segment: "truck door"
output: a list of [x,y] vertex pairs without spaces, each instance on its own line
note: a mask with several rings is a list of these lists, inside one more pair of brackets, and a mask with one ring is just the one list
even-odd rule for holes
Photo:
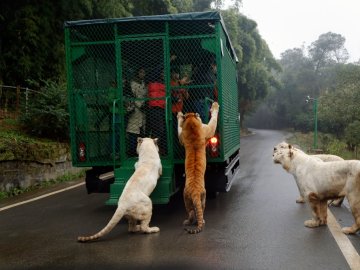
[[168,155],[168,141],[169,134],[168,119],[167,84],[167,76],[168,72],[166,69],[165,37],[161,36],[150,37],[135,37],[120,39],[118,43],[119,52],[117,62],[118,67],[117,72],[118,81],[122,81],[120,104],[122,108],[119,121],[120,131],[116,137],[120,140],[122,157],[128,158],[137,156],[136,151],[137,137],[150,137],[159,139],[158,143],[161,156]]

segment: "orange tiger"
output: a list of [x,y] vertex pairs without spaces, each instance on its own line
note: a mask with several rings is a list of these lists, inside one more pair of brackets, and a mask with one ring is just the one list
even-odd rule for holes
[[185,228],[185,230],[192,234],[201,232],[205,223],[203,217],[205,206],[206,198],[205,181],[204,177],[206,168],[206,140],[213,136],[216,130],[219,107],[219,103],[213,102],[211,109],[211,118],[208,125],[202,123],[201,119],[197,113],[188,113],[184,116],[180,111],[177,116],[178,120],[178,134],[180,143],[185,147],[185,172],[186,178],[184,191],[183,195],[187,217],[183,224],[185,225],[190,225],[197,221],[197,229],[191,229]]

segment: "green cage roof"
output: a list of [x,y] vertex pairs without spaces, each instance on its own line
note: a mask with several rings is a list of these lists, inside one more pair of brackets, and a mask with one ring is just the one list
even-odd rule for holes
[[146,16],[128,17],[116,18],[100,19],[86,20],[70,21],[66,21],[64,24],[65,27],[78,26],[90,25],[95,24],[101,24],[116,23],[136,21],[178,21],[176,20],[185,21],[207,20],[216,21],[223,21],[219,11],[211,11],[209,12],[194,12],[190,13],[168,14],[162,15]]
[[228,41],[231,47],[232,52],[236,62],[239,62],[226,29],[225,24],[221,15],[219,11],[210,11],[208,12],[196,12],[186,13],[170,14],[147,16],[126,17],[118,18],[97,19],[89,20],[67,21],[64,22],[64,28],[69,28],[79,26],[84,26],[100,24],[114,24],[126,22],[149,21],[165,21],[163,22],[170,21],[205,21],[220,22],[225,33]]

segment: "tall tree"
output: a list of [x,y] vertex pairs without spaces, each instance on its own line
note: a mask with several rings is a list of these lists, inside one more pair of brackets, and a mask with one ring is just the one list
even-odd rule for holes
[[0,18],[4,23],[0,23],[0,32],[2,33],[0,37],[0,78],[7,84],[14,85],[19,84],[24,85],[28,81],[40,81],[50,79],[57,80],[65,78],[63,23],[66,20],[89,19],[96,18],[119,17],[132,15],[129,10],[133,6],[126,0],[111,0],[107,1],[99,0],[50,1],[32,0],[20,0],[16,1],[0,1]]
[[307,56],[304,48],[296,48],[282,53],[280,62],[283,69],[280,78],[282,85],[281,89],[273,93],[267,101],[268,109],[275,113],[276,117],[282,121],[286,127],[293,127],[302,131],[307,131],[312,129],[313,117],[312,104],[306,104],[305,99],[307,95],[318,100],[318,108],[319,118],[318,129],[322,131],[329,132],[338,136],[342,136],[345,128],[351,123],[359,119],[359,110],[357,105],[360,101],[359,91],[360,87],[359,69],[360,67],[354,64],[345,64],[347,57],[347,52],[344,46],[345,39],[340,35],[329,32],[320,36],[309,48]]
[[342,64],[336,67],[336,84],[334,90],[325,92],[321,95],[319,101],[319,120],[321,124],[321,129],[327,132],[340,136],[344,135],[344,131],[346,127],[356,121],[360,121],[360,108],[358,104],[360,103],[360,66],[349,64]]
[[238,68],[238,74],[239,102],[241,122],[241,128],[243,125],[245,116],[253,111],[258,102],[266,97],[271,87],[279,87],[279,83],[272,73],[274,71],[280,71],[280,66],[274,58],[265,41],[263,40],[258,32],[256,22],[241,14],[235,6],[223,12],[224,19],[226,26],[229,31],[231,40],[237,53],[239,59]]
[[321,68],[323,68],[327,65],[335,62],[338,63],[344,63],[348,60],[349,56],[347,51],[344,46],[345,38],[339,34],[329,32],[318,36],[320,37],[309,46],[309,54],[311,58],[314,63],[314,68],[317,73]]
[[206,11],[204,10],[209,10],[211,7],[211,3],[215,1],[211,0],[193,0],[193,11],[197,12]]

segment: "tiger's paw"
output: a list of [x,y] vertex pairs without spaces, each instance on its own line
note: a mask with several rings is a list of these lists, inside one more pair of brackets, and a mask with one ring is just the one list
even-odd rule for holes
[[178,112],[177,114],[177,118],[179,121],[179,117],[180,119],[184,117],[183,113],[182,112]]
[[151,233],[155,233],[160,231],[159,227],[154,227],[156,226],[152,227],[143,228],[140,230],[144,233],[150,234]]
[[193,225],[197,224],[196,220],[188,219],[187,219],[183,221],[183,225],[186,226]]
[[311,228],[319,227],[320,223],[320,222],[321,221],[312,219],[310,220],[306,220],[304,223],[305,226]]
[[219,105],[218,102],[214,102],[211,107],[211,111],[210,109],[211,112],[216,111],[220,110],[219,109]]
[[296,203],[305,203],[305,201],[303,197],[301,195],[297,200],[296,198]]

